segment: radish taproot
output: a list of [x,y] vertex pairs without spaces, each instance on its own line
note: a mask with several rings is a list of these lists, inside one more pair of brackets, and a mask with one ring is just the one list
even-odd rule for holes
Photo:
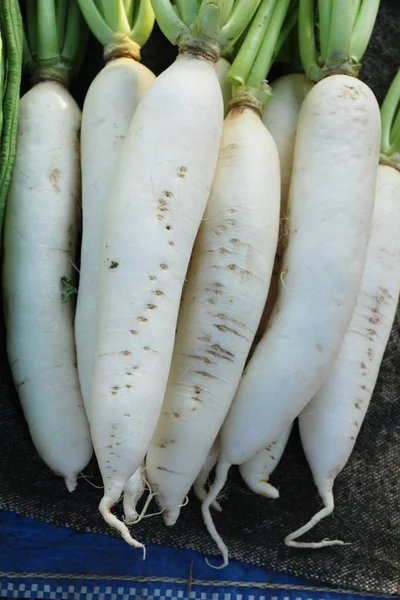
[[399,71],[388,93],[382,108],[382,150],[376,185],[374,210],[365,266],[355,309],[338,357],[329,376],[321,388],[299,416],[299,425],[302,444],[324,507],[304,526],[286,537],[285,541],[289,546],[311,548],[317,548],[344,543],[339,540],[325,540],[318,542],[300,542],[295,540],[313,527],[323,518],[331,514],[334,508],[333,487],[335,480],[346,464],[352,452],[370,402],[395,316],[400,290],[400,156],[399,127],[400,75]]
[[173,348],[180,297],[191,253],[216,169],[223,117],[222,96],[215,69],[220,47],[235,39],[247,22],[249,7],[257,1],[238,2],[225,27],[219,28],[220,0],[206,1],[196,8],[190,25],[186,25],[167,0],[153,0],[152,4],[159,24],[170,41],[179,45],[179,54],[175,62],[154,81],[138,106],[119,157],[116,173],[105,209],[98,305],[97,333],[90,404],[92,437],[104,484],[104,493],[99,509],[107,523],[116,528],[130,545],[141,546],[131,536],[128,529],[110,510],[118,501],[128,480],[142,463],[158,420],[167,383]]
[[89,26],[104,48],[105,66],[93,80],[85,98],[82,115],[81,144],[82,178],[82,237],[79,287],[75,323],[75,333],[80,384],[87,414],[90,422],[89,406],[96,332],[99,277],[99,257],[102,247],[104,211],[121,148],[128,131],[133,115],[140,100],[155,78],[154,74],[140,63],[140,46],[146,42],[152,30],[154,18],[150,0],[138,0],[130,3],[132,11],[136,3],[135,21],[122,3],[104,3],[103,9],[108,8],[104,14],[93,0],[77,0]]
[[73,280],[79,215],[80,188],[79,135],[81,112],[66,88],[83,30],[81,15],[75,2],[69,3],[65,38],[58,39],[55,11],[49,10],[49,3],[38,0],[34,21],[30,20],[28,37],[38,37],[37,55],[26,57],[34,85],[22,98],[20,104],[16,162],[12,176],[5,222],[3,281],[8,356],[15,384],[36,449],[48,466],[63,478],[70,492],[75,489],[78,473],[87,465],[92,453],[92,446],[79,385],[73,328],[74,304],[72,299],[62,303],[62,281]]
[[[209,507],[223,488],[230,466],[244,463],[272,443],[297,416],[322,385],[339,351],[355,305],[364,266],[373,205],[380,147],[380,117],[378,104],[372,92],[364,83],[345,73],[351,71],[350,49],[352,16],[352,0],[332,4],[330,45],[324,67],[318,66],[315,50],[304,52],[314,40],[308,34],[314,23],[314,3],[305,1],[299,4],[299,28],[300,48],[306,73],[320,80],[306,96],[300,111],[288,205],[288,245],[284,256],[278,300],[266,331],[246,368],[237,392],[220,434],[220,457],[216,469],[216,477],[202,508],[205,522],[223,556],[223,566],[228,563],[228,551],[217,531],[210,515]],[[334,75],[329,69],[332,59]]]
[[224,123],[218,165],[205,213],[193,251],[180,313],[171,370],[160,417],[146,459],[147,475],[167,525],[173,525],[176,521],[185,498],[201,470],[233,399],[266,301],[277,244],[279,225],[280,191],[279,159],[275,143],[261,120],[262,102],[269,99],[269,88],[263,80],[268,68],[268,61],[260,69],[255,48],[247,54],[247,64],[243,57],[255,30],[260,30],[273,48],[288,6],[286,0],[280,4],[279,23],[270,20],[273,27],[266,32],[269,22],[264,17],[266,2],[261,3],[240,51],[240,65],[233,62],[229,76],[237,83]]

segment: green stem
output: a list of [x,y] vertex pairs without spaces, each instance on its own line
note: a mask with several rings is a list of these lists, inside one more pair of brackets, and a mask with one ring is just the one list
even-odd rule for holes
[[361,4],[362,0],[353,0],[353,29],[356,22]]
[[314,0],[299,0],[299,27],[298,32],[299,38],[299,49],[301,62],[307,77],[313,81],[318,81],[320,77],[320,70],[314,32]]
[[104,46],[112,42],[114,35],[113,31],[106,22],[93,0],[77,0],[86,21],[90,29],[99,42]]
[[328,50],[325,63],[336,64],[342,64],[348,61],[350,57],[350,51],[352,32],[352,0],[335,0],[333,3],[330,24]]
[[221,0],[202,0],[200,8],[192,25],[192,33],[196,36],[203,37],[210,40],[216,40],[220,29],[221,4]]
[[57,29],[58,41],[60,46],[63,46],[64,40],[66,25],[67,10],[69,2],[69,0],[56,0],[56,11]]
[[135,16],[134,24],[128,36],[140,46],[143,46],[149,38],[153,29],[155,18],[153,9],[151,4],[151,0],[137,0],[139,3],[139,9]]
[[327,57],[328,53],[329,40],[330,26],[330,22],[332,10],[332,0],[318,0],[319,24],[320,55],[320,60],[324,63]]
[[[382,133],[381,152],[384,154],[388,155],[392,153],[392,139],[399,136],[400,130],[400,124],[398,121],[398,112],[400,100],[400,69],[396,75],[387,93],[381,108]],[[393,124],[396,120],[396,132],[394,132]],[[399,146],[396,146],[396,151],[400,150]]]
[[357,63],[359,63],[368,45],[375,23],[380,3],[380,0],[363,0],[357,15],[357,18],[353,26],[353,30],[351,42],[350,53],[351,58]]
[[69,0],[69,8],[67,18],[65,38],[61,53],[62,57],[71,63],[75,60],[77,54],[80,47],[83,27],[81,12],[77,3],[75,0]]
[[152,0],[152,5],[159,27],[170,42],[175,45],[183,35],[187,35],[191,32],[188,28],[175,11],[170,1],[168,0]]
[[30,50],[30,53],[34,58],[37,54],[37,33],[36,20],[37,4],[36,0],[31,0],[33,1],[27,3],[26,10],[26,41],[28,46]]
[[260,0],[237,0],[232,13],[229,19],[222,29],[219,35],[218,40],[222,48],[226,47],[237,39],[247,26],[251,20],[260,3]]
[[253,64],[249,75],[245,84],[252,88],[258,88],[267,76],[271,67],[278,38],[281,31],[291,0],[279,0],[275,7],[270,24],[266,31],[256,58]]
[[133,21],[134,10],[135,6],[135,0],[123,0],[124,2],[124,6],[127,18],[127,19],[130,25]]
[[57,32],[57,25],[55,7],[55,0],[38,0],[37,7],[37,21],[38,43],[38,52],[37,57],[39,61],[53,59],[59,56],[60,51]]
[[291,0],[291,5],[289,8],[289,13],[285,20],[280,32],[275,46],[273,58],[273,62],[275,62],[279,54],[282,58],[282,62],[289,62],[292,60],[293,48],[293,41],[291,35],[298,18],[298,8],[296,0]]
[[105,19],[107,23],[114,32],[118,32],[128,34],[131,29],[126,15],[125,8],[123,0],[108,0],[103,3],[104,15]]
[[221,13],[221,26],[224,26],[227,22],[232,12],[234,5],[235,0],[224,0],[222,4]]
[[257,12],[251,24],[247,34],[231,67],[228,74],[228,78],[236,85],[244,85],[250,72],[255,59],[263,41],[264,36],[272,17],[277,0],[262,0]]

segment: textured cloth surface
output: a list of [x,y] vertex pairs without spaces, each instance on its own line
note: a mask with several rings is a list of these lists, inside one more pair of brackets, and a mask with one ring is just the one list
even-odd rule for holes
[[[290,549],[284,546],[282,537],[303,523],[318,509],[320,503],[295,432],[271,482],[280,488],[281,498],[277,501],[268,501],[249,492],[233,469],[223,500],[223,514],[215,516],[215,522],[229,548],[230,557],[337,586],[384,594],[400,594],[400,319],[398,313],[371,406],[349,463],[335,485],[336,508],[333,515],[321,523],[313,532],[313,538],[343,538],[352,545],[315,550]],[[14,511],[54,524],[86,531],[113,533],[103,522],[96,509],[102,492],[90,484],[100,485],[101,481],[94,460],[85,472],[86,480],[82,478],[75,493],[68,494],[61,479],[51,474],[35,453],[13,386],[3,345],[0,368],[0,421],[2,426],[0,438],[0,508]],[[400,63],[400,5],[398,0],[383,0],[372,41],[364,58],[361,78],[368,83],[381,101]],[[198,502],[192,497],[190,503],[182,511],[179,523],[172,528],[165,528],[160,517],[144,520],[134,528],[135,535],[142,541],[196,550],[215,555],[216,549],[203,525]],[[158,73],[172,61],[176,51],[157,33],[143,54],[143,61]],[[98,47],[92,43],[79,83],[73,90],[78,100],[82,100],[88,84],[102,63]]]

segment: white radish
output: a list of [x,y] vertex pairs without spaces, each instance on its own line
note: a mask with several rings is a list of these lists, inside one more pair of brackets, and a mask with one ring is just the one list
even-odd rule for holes
[[220,493],[231,465],[243,463],[273,442],[296,417],[322,385],[340,349],[356,300],[364,265],[373,204],[380,145],[380,117],[378,104],[371,90],[363,83],[347,75],[333,75],[319,82],[308,94],[301,108],[295,146],[293,170],[289,198],[289,239],[285,254],[278,300],[266,332],[246,368],[233,403],[221,431],[221,450],[214,483],[203,506],[203,514],[208,528],[219,547],[227,564],[227,550],[210,518],[209,505]]
[[111,508],[119,499],[127,480],[141,465],[156,425],[165,391],[172,354],[180,297],[192,248],[204,210],[216,167],[223,115],[222,97],[213,62],[183,49],[174,64],[157,78],[142,100],[136,112],[122,150],[106,209],[100,278],[96,351],[94,359],[91,401],[91,428],[94,445],[104,483],[104,495],[100,505],[101,514],[108,523],[118,529],[128,543],[137,546],[125,525],[111,513]]
[[80,383],[86,410],[89,417],[89,405],[96,334],[99,277],[100,273],[99,257],[102,249],[104,211],[114,175],[120,150],[127,134],[133,115],[140,100],[155,77],[152,72],[143,65],[131,58],[116,58],[108,63],[99,73],[92,83],[86,96],[82,116],[81,147],[82,173],[82,201],[83,223],[79,289],[75,322],[75,332]]
[[269,477],[275,469],[279,462],[283,454],[292,429],[292,424],[282,432],[275,441],[271,443],[268,447],[254,455],[251,459],[239,466],[240,474],[247,485],[252,491],[256,493],[272,499],[279,498],[279,490],[269,483]]
[[74,304],[71,299],[63,304],[61,278],[73,279],[80,195],[79,136],[81,116],[79,108],[63,85],[53,81],[44,81],[36,85],[21,99],[19,117],[16,160],[12,177],[5,222],[3,281],[8,356],[14,380],[34,444],[41,457],[52,470],[63,477],[69,490],[75,489],[77,476],[89,461],[92,451],[89,430],[79,386],[73,330]]
[[276,257],[268,297],[255,340],[258,344],[264,332],[276,301],[278,290],[283,255],[287,238],[287,203],[289,191],[289,187],[292,171],[294,147],[299,113],[304,99],[314,84],[302,73],[294,73],[279,78],[271,84],[272,97],[264,109],[262,116],[263,122],[271,134],[277,146],[280,162],[281,184],[281,200],[280,231]]
[[140,517],[136,509],[138,503],[144,493],[146,487],[144,475],[144,469],[141,465],[129,479],[124,489],[123,501],[124,517],[125,523],[134,523],[138,521]]
[[279,182],[279,161],[275,143],[263,124],[250,96],[233,100],[224,124],[218,166],[205,213],[194,248],[180,312],[172,365],[161,415],[146,458],[147,474],[167,525],[175,524],[184,500],[200,471],[223,422],[240,380],[245,362],[259,322],[268,291],[278,236],[280,187]]
[[286,537],[285,542],[290,546],[312,548],[318,548],[343,543],[338,540],[325,540],[318,542],[296,542],[296,538],[308,531],[322,519],[332,513],[334,506],[332,487],[336,478],[346,464],[351,454],[370,402],[394,319],[400,291],[400,173],[392,166],[380,165],[378,171],[372,229],[369,240],[365,268],[355,309],[338,357],[330,374],[318,392],[298,417],[302,444],[324,507],[303,527]]

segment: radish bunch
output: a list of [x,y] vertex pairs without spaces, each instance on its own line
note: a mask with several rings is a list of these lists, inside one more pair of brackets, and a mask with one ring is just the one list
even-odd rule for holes
[[[211,508],[221,510],[218,498],[232,465],[237,465],[248,488],[272,500],[283,494],[268,481],[282,455],[297,416],[304,450],[325,507],[294,533],[281,532],[288,546],[318,548],[343,540],[301,541],[297,539],[333,511],[333,482],[349,458],[371,398],[394,317],[400,289],[399,201],[400,81],[398,74],[380,111],[372,91],[356,77],[376,16],[379,0],[321,2],[285,0],[74,0],[67,4],[33,0],[29,5],[26,61],[34,85],[21,100],[16,158],[6,212],[3,281],[8,354],[15,382],[35,446],[46,463],[74,489],[78,475],[90,459],[93,444],[104,486],[99,513],[132,546],[144,549],[127,528],[145,516],[154,497],[166,526],[174,526],[192,488],[201,502],[204,522],[228,564],[228,551],[213,523]],[[105,65],[91,84],[81,112],[66,88],[80,60],[85,30],[80,11],[104,50]],[[176,61],[158,77],[140,63],[140,49],[150,36],[155,18],[168,40],[179,47]],[[265,78],[297,19],[300,56],[305,72],[286,75],[269,86]],[[80,200],[82,208],[82,238],[79,258],[76,253]],[[75,270],[79,270],[79,288],[75,312]],[[123,519],[114,507],[123,496]]]

